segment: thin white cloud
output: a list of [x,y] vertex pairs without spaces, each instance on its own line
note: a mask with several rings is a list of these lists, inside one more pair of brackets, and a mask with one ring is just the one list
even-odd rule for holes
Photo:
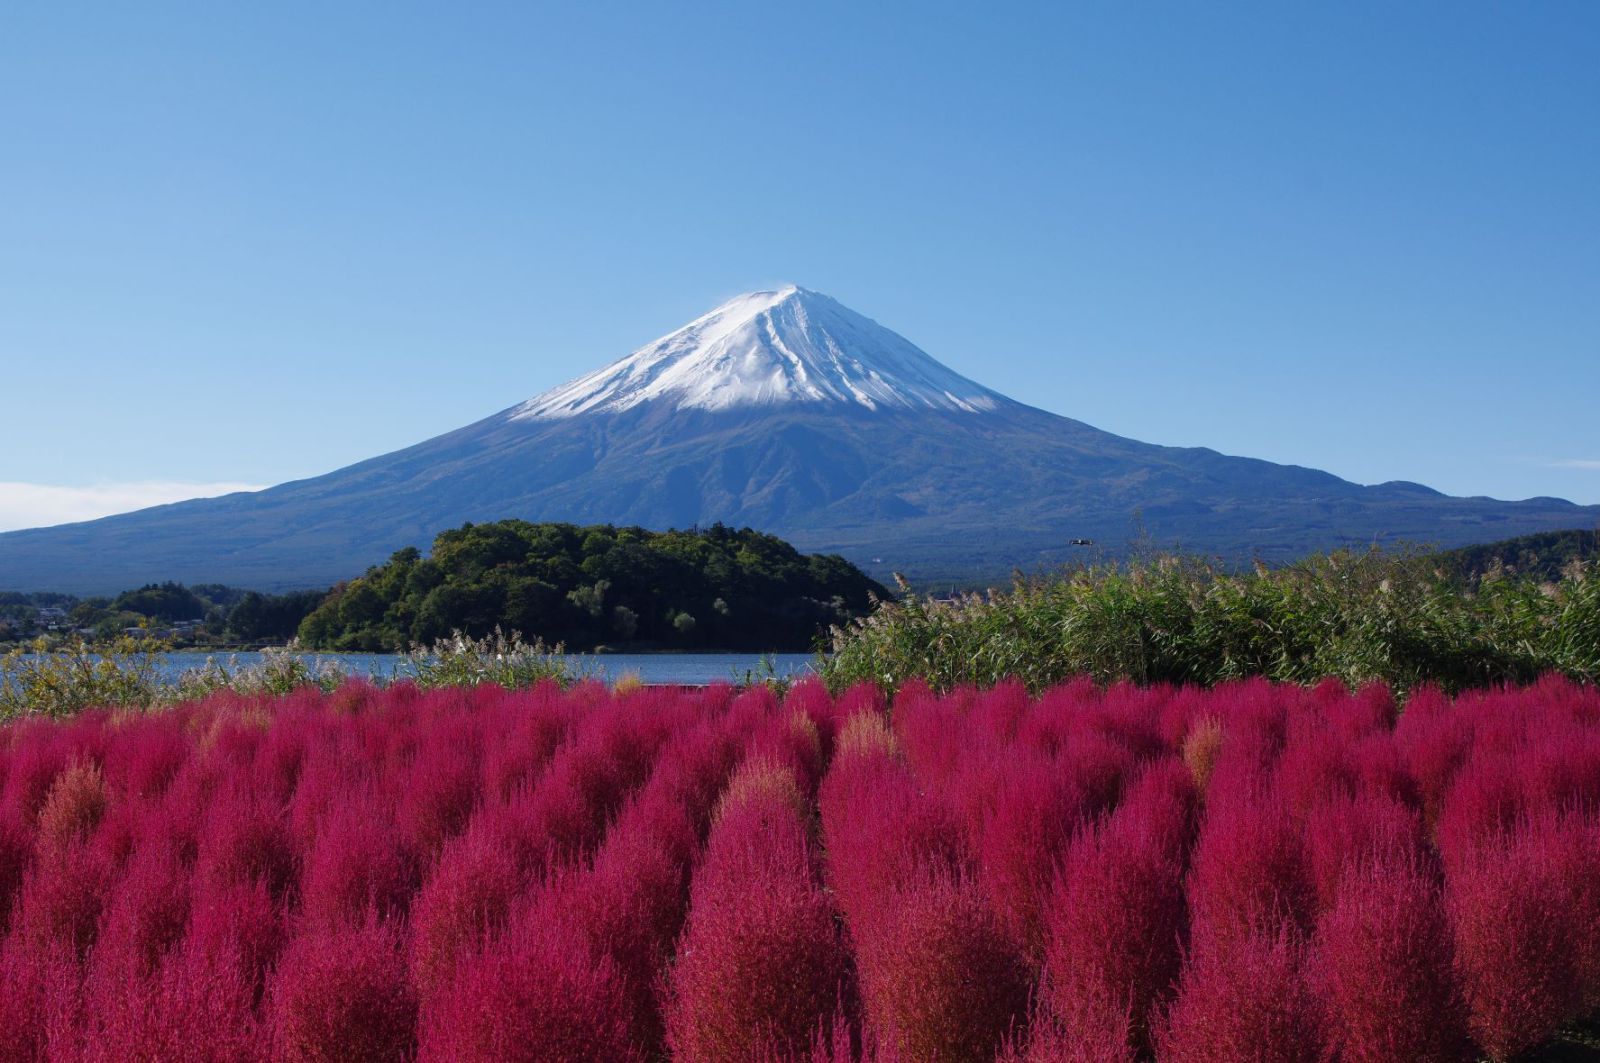
[[162,504],[241,491],[257,491],[266,485],[229,482],[144,481],[75,486],[0,481],[0,531],[47,526],[87,520]]
[[1553,467],[1600,471],[1600,459],[1562,459],[1547,463]]

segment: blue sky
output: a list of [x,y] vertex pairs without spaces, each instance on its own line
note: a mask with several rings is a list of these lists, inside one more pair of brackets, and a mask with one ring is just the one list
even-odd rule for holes
[[319,473],[456,428],[614,359],[738,292],[789,280],[827,293],[896,330],[957,370],[1015,397],[1125,435],[1315,466],[1361,482],[1414,479],[1453,493],[1600,501],[1600,5],[1504,4],[577,5],[21,4],[0,14],[0,528],[38,523],[190,493],[203,484],[266,484]]

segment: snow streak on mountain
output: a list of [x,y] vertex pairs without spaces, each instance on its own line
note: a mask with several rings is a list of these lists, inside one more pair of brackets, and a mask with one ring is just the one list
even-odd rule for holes
[[971,412],[994,409],[1006,399],[948,369],[902,337],[827,296],[791,285],[781,289],[744,294],[610,365],[539,396],[511,411],[511,419],[564,418],[593,413],[619,412],[653,400],[667,400],[675,407],[714,411],[795,403],[853,403],[869,409],[938,409]]

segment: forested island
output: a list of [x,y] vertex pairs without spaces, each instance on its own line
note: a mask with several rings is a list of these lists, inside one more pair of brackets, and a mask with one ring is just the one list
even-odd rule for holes
[[300,625],[299,638],[308,648],[350,651],[390,651],[433,642],[456,631],[482,638],[497,627],[581,651],[599,648],[756,651],[810,650],[828,627],[868,613],[873,597],[888,597],[887,590],[837,555],[804,555],[782,539],[746,528],[735,530],[724,526],[656,532],[636,527],[507,521],[466,525],[438,535],[428,557],[413,547],[396,552],[387,563],[335,588]]

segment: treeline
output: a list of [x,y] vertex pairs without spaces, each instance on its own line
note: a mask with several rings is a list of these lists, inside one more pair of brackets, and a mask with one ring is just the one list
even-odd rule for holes
[[1558,582],[1572,571],[1574,565],[1600,560],[1600,530],[1568,530],[1527,535],[1497,542],[1453,549],[1437,555],[1445,570],[1474,585],[1486,575],[1513,575],[1551,583]]
[[481,639],[497,627],[581,651],[603,645],[647,649],[808,650],[827,628],[866,614],[873,596],[886,596],[885,590],[850,563],[835,555],[804,555],[779,537],[721,526],[656,533],[640,528],[508,520],[462,527],[439,534],[428,557],[413,547],[395,553],[389,562],[337,588],[300,624],[299,639],[311,649],[386,652],[433,642],[458,630]]
[[0,592],[0,642],[12,642],[52,635],[78,635],[100,642],[112,640],[132,629],[155,630],[176,643],[209,644],[283,643],[294,637],[302,621],[328,595],[325,589],[274,595],[217,584],[186,585],[167,582],[148,584],[116,595],[83,598],[57,593]]

